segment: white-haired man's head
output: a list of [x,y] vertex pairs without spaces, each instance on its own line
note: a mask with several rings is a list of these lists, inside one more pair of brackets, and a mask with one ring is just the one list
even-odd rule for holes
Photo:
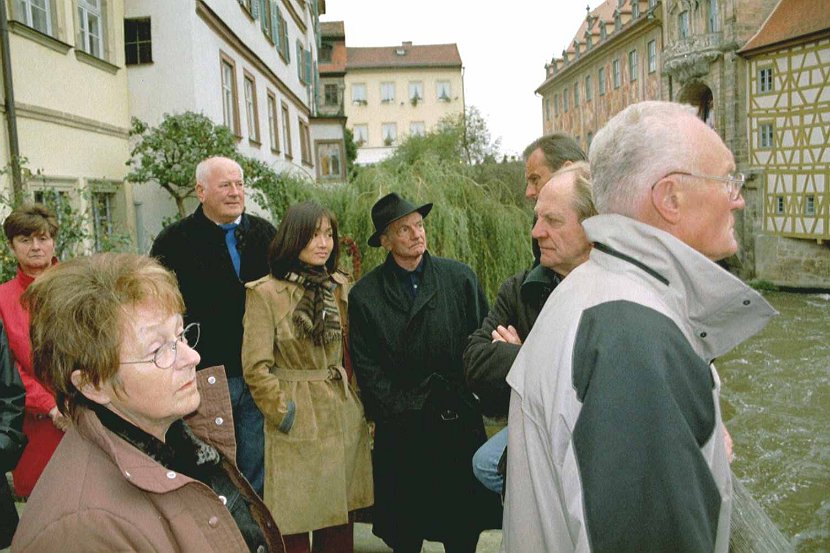
[[671,102],[649,101],[631,105],[612,118],[594,137],[589,154],[593,183],[594,200],[599,213],[615,213],[628,216],[669,232],[711,259],[721,259],[733,254],[738,246],[734,231],[734,211],[745,207],[739,188],[743,178],[733,175],[736,169],[734,157],[718,135],[697,117],[694,107]]

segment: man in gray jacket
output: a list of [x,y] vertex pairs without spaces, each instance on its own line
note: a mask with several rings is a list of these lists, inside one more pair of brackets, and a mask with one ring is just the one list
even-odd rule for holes
[[503,546],[508,552],[569,551],[625,551],[727,552],[729,541],[732,489],[718,396],[721,383],[711,362],[760,330],[775,312],[761,296],[715,263],[737,251],[733,212],[745,207],[741,192],[744,176],[736,173],[734,158],[718,135],[697,118],[691,107],[665,102],[644,102],[627,107],[595,135],[590,154],[594,199],[600,214],[582,223],[593,248],[589,260],[571,272],[550,296],[506,379],[512,388],[509,413],[508,463]]

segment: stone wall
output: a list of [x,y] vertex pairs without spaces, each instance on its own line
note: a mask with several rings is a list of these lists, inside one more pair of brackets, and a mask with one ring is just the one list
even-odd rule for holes
[[800,288],[813,288],[830,290],[830,243],[818,244],[815,240],[787,238],[760,233],[755,236],[755,275],[757,279],[768,281],[781,286]]

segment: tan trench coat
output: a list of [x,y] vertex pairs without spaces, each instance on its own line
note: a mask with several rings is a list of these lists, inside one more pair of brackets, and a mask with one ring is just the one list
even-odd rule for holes
[[[373,482],[368,430],[361,402],[347,380],[342,365],[342,345],[341,341],[317,347],[309,339],[296,335],[292,314],[303,294],[303,289],[297,284],[267,276],[248,284],[242,354],[244,376],[255,401],[265,417],[265,473],[264,498],[283,534],[293,534],[347,523],[349,512],[373,504]],[[347,307],[349,283],[345,275],[337,273],[331,278],[338,284],[336,291],[342,326],[347,333]],[[289,404],[293,401],[296,406],[293,423],[287,433],[279,430],[290,421]]]

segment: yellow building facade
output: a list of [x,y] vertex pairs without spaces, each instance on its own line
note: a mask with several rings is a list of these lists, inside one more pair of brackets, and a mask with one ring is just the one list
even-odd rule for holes
[[818,0],[783,0],[758,32],[740,52],[748,61],[747,79],[749,164],[758,177],[762,203],[756,242],[756,270],[760,278],[783,284],[824,287],[830,282],[830,16]]
[[[87,247],[105,248],[114,235],[134,237],[134,222],[130,184],[124,182],[129,154],[129,116],[123,30],[124,10],[123,0],[0,0],[5,2],[9,30],[8,39],[10,65],[3,68],[3,78],[11,77],[13,98],[4,93],[2,143],[0,165],[9,168],[15,141],[20,155],[25,161],[23,192],[35,201],[42,198],[44,189],[52,189],[88,217],[91,240]],[[8,171],[0,182],[0,195],[9,199],[14,189]],[[14,113],[15,133],[9,125],[10,112]]]
[[413,45],[409,41],[399,46],[364,48],[347,48],[343,96],[344,112],[347,117],[347,127],[352,131],[358,147],[357,164],[368,164],[380,161],[392,153],[401,140],[410,135],[421,135],[433,130],[439,121],[448,115],[462,115],[465,111],[465,104],[462,61],[455,44],[433,45]]

